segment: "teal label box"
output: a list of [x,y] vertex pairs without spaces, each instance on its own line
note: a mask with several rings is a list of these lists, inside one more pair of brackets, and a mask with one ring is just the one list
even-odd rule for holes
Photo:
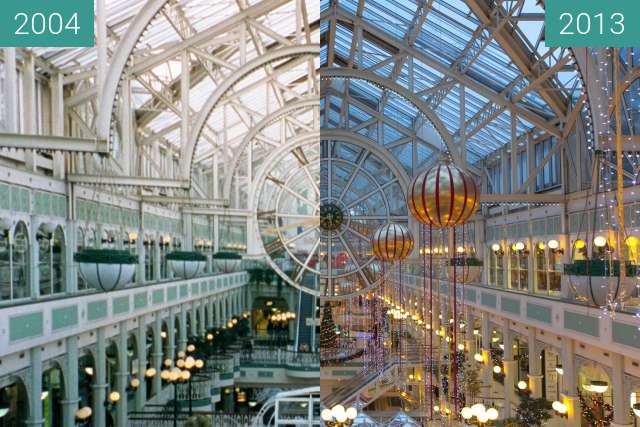
[[640,46],[640,2],[636,0],[546,0],[545,5],[545,42],[548,47],[590,47],[594,48],[611,47],[629,47]]
[[0,2],[0,47],[94,47],[94,0],[5,0]]

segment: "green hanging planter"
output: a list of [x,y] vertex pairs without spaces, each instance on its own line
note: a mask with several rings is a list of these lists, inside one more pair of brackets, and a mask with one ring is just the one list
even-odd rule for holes
[[447,270],[447,275],[449,280],[453,280],[454,274],[454,267],[455,265],[455,270],[457,282],[466,284],[471,283],[478,283],[481,281],[483,268],[483,262],[477,258],[471,257],[463,258],[463,256],[449,259]]
[[226,251],[221,251],[216,253],[212,256],[215,269],[219,272],[224,273],[230,273],[239,271],[241,266],[242,260],[242,255],[236,252]]
[[103,249],[85,249],[74,254],[74,261],[78,262],[80,274],[90,287],[108,292],[121,288],[125,285],[132,282],[135,272],[137,261],[137,257],[128,252],[123,250]]
[[175,251],[167,254],[166,258],[175,275],[180,278],[187,279],[191,279],[196,277],[204,272],[206,264],[206,256],[201,253],[193,251]]
[[600,307],[606,306],[609,301],[623,301],[631,297],[636,285],[637,266],[632,264],[627,263],[625,273],[625,279],[620,278],[620,261],[616,260],[577,260],[570,264],[564,264],[564,273],[568,278],[571,286],[575,292],[578,299],[589,302],[591,304]]

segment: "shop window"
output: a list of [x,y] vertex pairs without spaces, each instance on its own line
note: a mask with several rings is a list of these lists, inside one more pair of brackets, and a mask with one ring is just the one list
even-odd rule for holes
[[529,252],[526,246],[523,242],[518,242],[513,244],[509,248],[509,273],[510,278],[509,283],[509,288],[517,290],[524,291],[528,291],[528,258]]
[[[19,222],[14,230],[10,261],[11,265],[11,281],[12,285],[11,290],[10,299],[14,299],[27,298],[31,296],[29,280],[29,254],[30,249],[28,231],[27,227],[23,222]],[[2,299],[6,299],[4,295]]]
[[587,254],[586,241],[579,239],[573,243],[572,250],[572,260],[575,261],[579,261],[588,259]]
[[561,289],[562,260],[562,251],[559,247],[559,242],[556,240],[551,240],[548,242],[538,242],[535,247],[534,252],[535,283],[536,293],[552,295],[556,295],[560,293]]
[[145,236],[143,244],[144,248],[145,260],[145,281],[153,281],[155,274],[155,266],[153,260],[154,252],[156,244],[155,239],[151,236]]
[[[86,247],[86,238],[85,233],[82,228],[78,227],[76,231],[76,251],[79,252]],[[77,273],[77,284],[78,290],[83,290],[88,288],[87,284],[81,274]]]
[[39,267],[40,296],[44,296],[64,292],[64,245],[64,235],[61,227],[58,227],[52,232],[50,224],[44,224],[39,227],[37,234],[37,238],[39,253]]
[[549,281],[547,275],[547,269],[546,246],[545,242],[540,242],[536,244],[534,251],[534,262],[536,285],[536,292],[541,293],[547,293],[549,289]]
[[166,255],[172,251],[171,245],[172,241],[171,236],[165,235],[167,236],[161,236],[159,241],[160,257],[160,275],[161,279],[169,278],[168,264],[166,259]]
[[11,271],[11,246],[9,240],[9,234],[8,230],[3,230],[0,234],[0,299],[6,300],[11,298],[11,280],[12,276]]
[[504,252],[500,244],[494,243],[491,247],[491,252],[489,258],[489,284],[495,286],[500,287],[504,287],[503,278],[503,272]]

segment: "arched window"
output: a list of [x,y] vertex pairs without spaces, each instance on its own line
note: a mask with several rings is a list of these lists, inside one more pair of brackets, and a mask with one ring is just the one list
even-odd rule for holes
[[169,235],[164,235],[166,236],[161,236],[159,241],[160,247],[160,278],[163,279],[169,277],[168,272],[168,264],[166,260],[166,255],[171,252],[171,244],[172,240]]
[[0,389],[0,407],[9,409],[5,416],[0,419],[0,425],[4,426],[21,427],[26,426],[26,421],[28,418],[28,398],[26,388],[20,380],[16,380],[13,384],[4,387]]
[[58,227],[51,233],[51,225],[44,224],[39,227],[37,237],[39,253],[39,269],[40,295],[49,295],[64,292],[65,288],[64,283],[64,251],[65,243],[64,234],[62,228]]
[[45,425],[53,427],[62,427],[62,402],[64,398],[64,390],[63,373],[57,366],[44,372],[42,378],[42,387],[41,400],[43,409],[43,413],[45,417]]
[[11,272],[12,276],[11,299],[27,298],[31,296],[29,276],[29,253],[30,249],[29,240],[28,228],[23,222],[19,222],[14,230],[13,239],[11,246]]
[[[147,370],[153,367],[152,366],[153,355],[152,357],[154,342],[154,329],[150,325],[147,329],[146,340],[146,366]],[[154,396],[153,389],[153,376],[148,376],[146,371],[141,373],[139,377],[146,382],[146,396],[147,400]],[[156,372],[156,375],[159,375],[159,372]]]
[[9,239],[9,230],[2,230],[0,233],[0,300],[9,300],[11,297],[11,261],[11,247]]
[[145,235],[144,238],[145,267],[145,281],[153,281],[154,279],[156,266],[154,264],[153,260],[155,247],[156,243],[154,237],[149,235]]
[[96,368],[94,359],[91,353],[87,351],[86,353],[79,358],[78,367],[78,391],[80,400],[79,407],[92,407],[93,403],[93,388]]

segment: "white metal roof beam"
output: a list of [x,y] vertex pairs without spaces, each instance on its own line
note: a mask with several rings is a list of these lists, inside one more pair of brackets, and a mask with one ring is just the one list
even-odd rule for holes
[[145,177],[119,176],[83,175],[85,174],[73,174],[68,176],[68,182],[89,185],[96,185],[101,186],[105,185],[112,186],[137,187],[165,188],[182,189],[189,189],[189,181],[185,180],[176,180],[163,178]]
[[[514,26],[510,23],[509,25],[496,31],[495,38],[514,63],[524,74],[536,76],[536,71],[531,62],[531,58],[535,58],[535,52],[529,51],[526,44],[519,38]],[[552,80],[547,79],[541,84],[542,88],[540,95],[555,112],[558,116],[563,117],[566,113],[568,109],[566,101],[562,99],[560,92],[553,89],[559,89],[552,84]],[[483,24],[493,26],[496,14],[486,0],[464,0],[467,5]],[[500,8],[502,11],[502,6],[495,6]]]
[[384,40],[399,51],[413,56],[430,67],[442,74],[448,75],[465,86],[486,98],[499,105],[504,106],[516,112],[519,116],[554,135],[559,135],[561,131],[551,124],[548,119],[540,115],[515,104],[508,100],[492,89],[484,85],[470,77],[455,70],[427,55],[424,51],[407,46],[405,42],[396,38],[391,37],[390,34],[374,26],[365,20],[359,18],[343,8],[337,6],[334,8],[330,8],[322,14],[322,19],[330,19],[334,9],[337,17],[337,18],[353,24],[361,25],[366,31],[376,37]]
[[0,148],[9,148],[31,150],[51,151],[106,154],[109,153],[109,146],[106,140],[98,139],[89,139],[66,137],[35,135],[4,133],[0,133]]

